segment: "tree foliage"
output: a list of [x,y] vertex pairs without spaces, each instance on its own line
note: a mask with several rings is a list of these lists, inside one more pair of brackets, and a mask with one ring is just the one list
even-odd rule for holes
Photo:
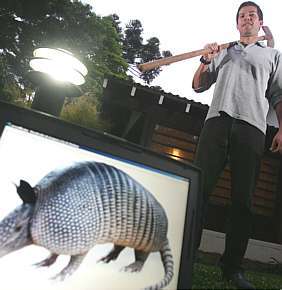
[[[151,37],[144,43],[142,35],[143,29],[141,22],[138,20],[132,20],[125,26],[124,33],[121,33],[122,29],[120,27],[119,17],[116,14],[112,15],[112,20],[116,29],[119,33],[123,47],[123,56],[129,64],[136,65],[140,63],[144,63],[152,60],[159,59],[165,57],[172,56],[171,52],[167,50],[160,52],[160,40],[156,37]],[[160,74],[161,70],[160,68],[157,68],[143,73],[139,76],[148,84],[150,84],[154,78],[155,78]]]
[[[77,0],[1,0],[0,14],[0,99],[27,105],[31,104],[35,86],[28,77],[29,65],[33,50],[38,47],[49,47],[65,49],[70,51],[85,64],[88,70],[86,81],[81,90],[86,93],[83,97],[76,100],[67,100],[62,116],[66,119],[93,127],[94,123],[98,124],[95,116],[99,116],[99,97],[102,93],[102,82],[104,75],[110,75],[120,78],[127,79],[128,65],[163,57],[164,53],[160,53],[159,48],[160,43],[157,37],[152,37],[144,43],[142,38],[143,28],[140,20],[131,20],[123,30],[117,14],[104,17],[97,16],[90,5],[84,4]],[[141,74],[142,79],[149,84],[160,72],[160,68]]]
[[100,118],[99,106],[99,102],[97,98],[93,98],[93,96],[87,95],[82,96],[74,99],[69,102],[63,109],[61,116],[64,119],[69,121],[80,125],[85,127],[94,128],[107,131],[111,127],[110,123],[105,121]]
[[[28,88],[30,84],[27,79],[26,73],[29,69],[29,61],[32,56],[33,49],[40,46],[57,47],[62,48],[72,52],[85,63],[89,71],[84,89],[89,90],[94,90],[101,93],[101,79],[104,74],[113,75],[120,78],[126,78],[127,64],[123,58],[122,53],[122,48],[119,42],[119,36],[111,21],[106,17],[100,17],[91,11],[91,6],[85,5],[78,1],[62,0],[42,0],[38,1],[34,0],[1,0],[0,15],[0,57],[5,63],[5,71],[1,70],[1,74],[11,78],[23,88]],[[0,92],[3,96],[3,83]]]

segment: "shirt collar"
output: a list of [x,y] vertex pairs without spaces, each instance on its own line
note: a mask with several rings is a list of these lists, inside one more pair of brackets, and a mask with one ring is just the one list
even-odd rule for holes
[[267,47],[266,46],[263,41],[259,41],[255,43],[257,45],[263,48]]
[[[255,45],[259,46],[263,48],[267,47],[266,46],[263,41],[258,41],[250,45],[251,46]],[[231,47],[235,45],[238,45],[242,47],[246,47],[244,46],[239,42],[241,41],[234,41],[236,42],[232,42],[230,46]]]

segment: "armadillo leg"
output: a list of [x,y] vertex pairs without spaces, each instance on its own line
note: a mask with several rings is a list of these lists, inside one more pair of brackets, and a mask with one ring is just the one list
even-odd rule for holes
[[52,279],[57,280],[63,281],[66,277],[71,276],[79,267],[85,257],[87,253],[79,255],[71,256],[70,260],[68,264],[62,271],[52,278]]
[[39,267],[47,267],[53,264],[56,260],[58,256],[57,254],[51,253],[50,256],[40,262],[39,262],[35,264],[34,265],[34,266]]
[[128,272],[140,272],[143,267],[143,266],[149,255],[149,254],[150,253],[146,252],[135,250],[135,262],[123,268],[122,270]]
[[125,247],[124,246],[114,245],[113,249],[104,257],[103,257],[97,261],[100,262],[108,263],[113,260],[116,260],[120,253]]

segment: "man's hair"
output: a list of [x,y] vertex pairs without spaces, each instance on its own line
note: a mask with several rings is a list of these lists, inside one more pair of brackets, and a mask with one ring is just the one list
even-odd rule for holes
[[253,6],[257,8],[257,12],[259,19],[259,20],[263,20],[263,14],[261,8],[255,3],[251,1],[247,1],[245,2],[244,2],[239,6],[236,17],[236,22],[238,25],[239,12],[242,7],[249,6]]

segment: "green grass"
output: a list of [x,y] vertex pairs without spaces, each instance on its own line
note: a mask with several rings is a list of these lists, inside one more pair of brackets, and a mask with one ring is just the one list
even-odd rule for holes
[[[215,266],[201,263],[195,263],[194,267],[193,276],[193,282],[192,289],[236,289],[230,283],[222,281],[221,276],[221,272],[219,268]],[[272,274],[268,272],[255,271],[246,271],[245,274],[246,278],[254,285],[256,289],[282,289],[282,273],[278,273]]]

